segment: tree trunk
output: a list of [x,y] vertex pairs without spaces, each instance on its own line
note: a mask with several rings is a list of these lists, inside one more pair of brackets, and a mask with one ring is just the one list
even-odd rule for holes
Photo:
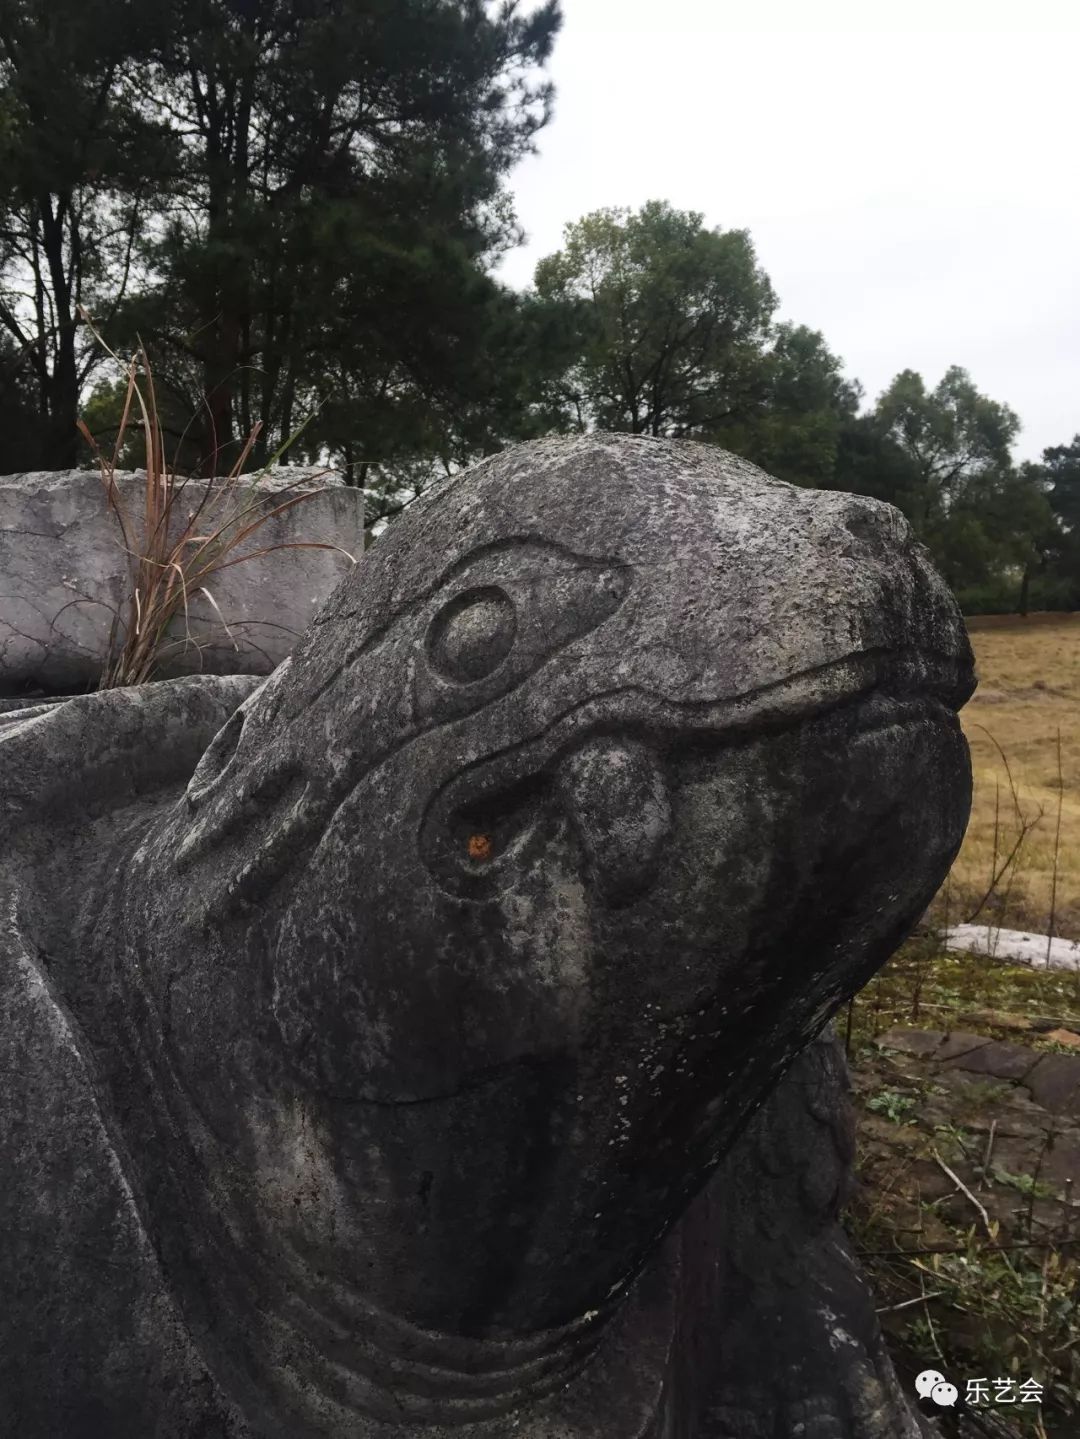
[[[282,403],[281,444],[286,445],[293,433],[293,417],[295,405],[297,377],[294,359],[290,357],[287,371]],[[281,458],[282,462],[288,461],[291,446],[282,451]]]
[[201,469],[204,479],[228,472],[232,457],[228,454],[233,438],[233,389],[240,328],[234,318],[222,316],[214,342],[212,357],[206,362],[204,382],[206,409],[206,426]]
[[77,467],[79,456],[79,438],[76,426],[79,404],[75,347],[75,323],[69,319],[61,324],[57,344],[55,369],[50,381],[49,412],[49,432],[47,442],[47,468],[57,470],[71,469]]
[[[44,196],[39,203],[43,251],[48,269],[50,293],[57,332],[53,347],[53,366],[47,382],[48,430],[46,443],[47,467],[51,469],[67,469],[76,467],[79,450],[76,422],[78,415],[79,393],[75,341],[76,320],[71,307],[72,283],[64,263],[64,216],[71,213],[69,197],[58,197],[55,212],[50,196]],[[72,261],[78,249],[78,238],[72,216]]]
[[1020,616],[1026,618],[1028,614],[1030,585],[1030,565],[1025,565],[1022,578],[1017,610]]

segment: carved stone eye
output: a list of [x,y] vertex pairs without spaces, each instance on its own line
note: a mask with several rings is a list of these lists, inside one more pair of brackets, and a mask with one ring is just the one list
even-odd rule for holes
[[427,648],[431,664],[446,678],[465,685],[483,679],[497,669],[513,647],[517,627],[514,606],[504,591],[494,586],[484,586],[464,591],[448,603],[435,617],[428,632]]

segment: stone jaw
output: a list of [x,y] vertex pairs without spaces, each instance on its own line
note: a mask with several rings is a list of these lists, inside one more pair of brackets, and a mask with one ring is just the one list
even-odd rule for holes
[[[607,436],[539,442],[485,462],[406,515],[332,598],[296,653],[220,732],[178,804],[145,818],[110,917],[75,942],[120,954],[117,984],[147,995],[145,1027],[120,1039],[143,1057],[117,1078],[131,1164],[166,1147],[169,1162],[145,1181],[147,1214],[181,1305],[221,1381],[265,1434],[405,1434],[414,1423],[461,1425],[487,1439],[515,1412],[528,1439],[611,1434],[585,1395],[626,1390],[625,1348],[653,1356],[619,1414],[618,1439],[654,1434],[680,1299],[678,1246],[656,1247],[732,1146],[796,1052],[888,954],[930,897],[960,841],[968,803],[966,753],[953,713],[970,688],[967,642],[949,597],[888,506],[795,490],[707,447]],[[510,1360],[485,1399],[451,1394],[455,1346],[475,1346],[465,1370],[499,1369],[498,1345],[551,1331],[552,1360]],[[447,1371],[443,1394],[425,1362]],[[289,1319],[302,1295],[310,1317]]]

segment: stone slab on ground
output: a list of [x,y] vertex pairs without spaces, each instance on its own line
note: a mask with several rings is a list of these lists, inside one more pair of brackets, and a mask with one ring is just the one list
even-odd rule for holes
[[1080,1053],[1068,1054],[1041,1052],[1026,1046],[961,1032],[930,1031],[897,1027],[879,1036],[876,1041],[878,1048],[916,1056],[943,1070],[956,1070],[1022,1086],[1037,1104],[1052,1113],[1080,1119]]
[[[873,1256],[884,1325],[897,1347],[907,1387],[925,1364],[925,1342],[911,1322],[912,1312],[931,1313],[939,1342],[950,1357],[987,1347],[1003,1353],[1016,1336],[1017,1309],[999,1301],[1000,1266],[1006,1261],[1015,1269],[1017,1292],[1046,1290],[1039,1266],[1060,1246],[1050,1265],[1066,1264],[1080,1230],[1080,1120],[1042,1106],[1020,1081],[991,1078],[973,1066],[997,1067],[994,1039],[954,1063],[938,1064],[925,1056],[941,1047],[944,1031],[900,1029],[856,1050],[851,1076],[859,1102],[859,1168],[854,1210],[862,1224],[864,1257]],[[889,1093],[914,1101],[892,1118],[880,1107],[868,1108],[876,1097]],[[1076,1429],[1047,1404],[1047,1435],[1072,1437]],[[937,1271],[936,1249],[940,1252],[944,1283],[926,1282],[927,1306],[919,1297],[920,1271]],[[956,1428],[953,1439],[991,1439],[980,1409],[978,1426]],[[1018,1429],[994,1426],[992,1439],[1019,1439]],[[1052,1300],[1065,1308],[1062,1330],[1068,1333],[1068,1300],[1055,1293]],[[1043,1059],[1058,1057],[1035,1048],[1033,1070]],[[1016,1347],[1039,1341],[1032,1331]],[[1032,1367],[1025,1354],[1020,1364],[1026,1374]],[[910,1251],[910,1263],[897,1258]]]
[[924,1055],[933,1054],[939,1047],[943,1037],[941,1031],[928,1031],[916,1029],[894,1029],[880,1036],[877,1041],[878,1046],[916,1055]]
[[[85,470],[0,475],[0,695],[13,695],[38,688],[54,692],[93,688],[103,668],[114,614],[126,614],[132,561],[97,470]],[[308,467],[278,467],[259,480],[260,505],[267,514],[285,502],[300,484],[321,492],[271,517],[235,550],[237,555],[271,549],[217,571],[209,584],[212,600],[200,593],[189,596],[187,624],[191,642],[174,646],[155,677],[164,679],[193,672],[267,674],[288,655],[314,614],[363,550],[363,493]],[[136,471],[116,475],[121,501],[136,521],[129,539],[133,550],[142,546],[139,512],[145,514],[144,473]],[[218,481],[188,481],[175,507],[177,535],[182,529]],[[226,518],[226,511],[205,506],[200,515],[212,530]],[[245,476],[231,503],[250,504],[251,477]],[[311,541],[337,548],[279,548]],[[182,628],[172,637],[185,640]]]
[[940,1062],[944,1062],[962,1059],[990,1042],[986,1036],[958,1030],[945,1033],[933,1057]]
[[1036,1101],[1052,1112],[1080,1116],[1080,1055],[1066,1054],[1043,1054],[1024,1082]]
[[1001,929],[985,925],[965,924],[949,928],[945,933],[946,948],[958,952],[988,955],[995,958],[1026,964],[1034,968],[1047,968],[1074,971],[1080,970],[1080,942],[1024,931]]
[[960,1068],[968,1072],[984,1074],[997,1079],[1023,1081],[1039,1060],[1031,1048],[1002,1041],[992,1041],[975,1049],[966,1051],[954,1058],[939,1060],[947,1065]]
[[[853,1070],[854,1087],[861,1100],[859,1126],[862,1155],[859,1178],[868,1195],[888,1194],[890,1204],[903,1197],[892,1188],[900,1172],[911,1209],[905,1222],[920,1229],[923,1244],[954,1243],[956,1235],[938,1227],[942,1220],[966,1230],[979,1217],[969,1197],[951,1180],[939,1162],[942,1158],[1002,1229],[1002,1242],[1042,1237],[1073,1242],[1080,1213],[1080,1099],[1074,1086],[1076,1056],[1034,1051],[1026,1082],[998,1079],[981,1070],[939,1063],[903,1048],[903,1031],[879,1037],[880,1048],[863,1051]],[[897,1122],[866,1107],[873,1095],[890,1090],[918,1098]],[[990,1045],[969,1053],[972,1063],[994,1064]]]

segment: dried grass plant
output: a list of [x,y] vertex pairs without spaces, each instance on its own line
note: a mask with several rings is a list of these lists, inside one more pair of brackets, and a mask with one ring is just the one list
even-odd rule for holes
[[[123,547],[131,562],[131,591],[113,611],[107,660],[98,686],[103,689],[143,684],[155,678],[165,661],[193,647],[201,652],[205,644],[191,630],[189,604],[200,595],[212,609],[235,647],[239,648],[214,595],[213,580],[226,569],[283,549],[330,549],[355,558],[333,543],[313,540],[249,544],[270,520],[324,492],[325,486],[310,488],[310,482],[331,471],[323,469],[302,481],[276,489],[277,503],[270,501],[264,482],[272,466],[297,438],[308,421],[284,442],[259,473],[242,474],[262,426],[254,426],[227,477],[197,484],[198,498],[189,509],[184,506],[190,480],[166,460],[164,438],[151,366],[144,346],[126,363],[101,339],[85,309],[79,313],[105,351],[125,369],[128,389],[111,455],[105,455],[82,418],[77,427],[96,455],[107,502],[118,523]],[[118,459],[136,410],[145,437],[145,476],[141,508],[126,501],[116,480]]]

